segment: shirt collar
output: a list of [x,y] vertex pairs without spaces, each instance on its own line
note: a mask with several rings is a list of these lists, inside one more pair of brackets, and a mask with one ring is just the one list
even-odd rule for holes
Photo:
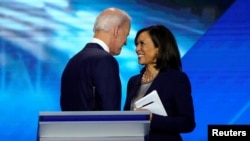
[[100,45],[103,49],[109,53],[109,49],[107,45],[101,40],[96,38],[94,38],[89,42],[92,43],[96,43]]

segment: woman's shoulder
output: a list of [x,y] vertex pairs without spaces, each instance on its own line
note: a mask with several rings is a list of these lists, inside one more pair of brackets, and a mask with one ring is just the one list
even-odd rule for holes
[[184,78],[182,77],[187,78],[188,78],[188,75],[183,71],[182,71],[171,69],[167,70],[161,72],[161,77],[176,78]]
[[183,71],[178,70],[174,69],[168,69],[161,72],[161,73],[166,75],[170,75],[174,74],[179,75],[185,75],[187,74]]

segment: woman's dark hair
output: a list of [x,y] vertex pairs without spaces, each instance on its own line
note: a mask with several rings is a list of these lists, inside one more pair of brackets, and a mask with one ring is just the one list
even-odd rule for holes
[[180,54],[176,40],[173,34],[169,29],[162,25],[153,25],[155,26],[150,26],[142,29],[137,32],[134,43],[136,44],[138,37],[142,32],[148,32],[153,42],[155,47],[158,48],[158,54],[156,62],[156,68],[160,70],[160,71],[168,69],[171,69],[182,70],[182,66]]

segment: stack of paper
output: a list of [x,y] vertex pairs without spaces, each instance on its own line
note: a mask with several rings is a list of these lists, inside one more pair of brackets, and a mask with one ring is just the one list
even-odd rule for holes
[[144,97],[140,99],[135,102],[135,107],[138,108],[146,109],[151,111],[152,113],[164,116],[167,116],[167,113],[160,99],[156,90],[153,90],[153,91]]

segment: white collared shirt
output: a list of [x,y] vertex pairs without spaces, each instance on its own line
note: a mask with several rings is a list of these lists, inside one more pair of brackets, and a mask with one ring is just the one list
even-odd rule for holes
[[96,43],[100,45],[103,49],[109,53],[109,49],[107,45],[102,41],[100,39],[94,38],[89,42],[92,43]]

